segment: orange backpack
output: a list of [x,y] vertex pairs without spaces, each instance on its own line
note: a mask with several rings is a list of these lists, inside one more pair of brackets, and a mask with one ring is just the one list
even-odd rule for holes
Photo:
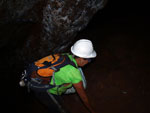
[[50,82],[51,78],[53,75],[53,73],[59,71],[60,68],[64,66],[69,64],[75,67],[76,67],[74,63],[75,62],[73,62],[69,59],[67,55],[53,54],[55,55],[50,55],[43,58],[35,62],[34,63],[34,69],[32,69],[31,79],[32,78],[38,78],[44,81],[42,82],[45,84],[46,84]]
[[49,77],[53,75],[54,71],[57,71],[58,69],[57,65],[58,67],[59,65],[59,69],[61,64],[62,65],[61,68],[63,65],[63,64],[66,60],[65,61],[66,58],[57,54],[53,55],[50,55],[39,60],[34,63],[36,67],[37,66],[38,67],[37,74],[43,77]]
[[[47,90],[48,89],[52,88],[56,86],[54,78],[55,78],[54,76],[54,72],[56,72],[60,70],[60,68],[64,67],[64,66],[69,64],[75,67],[76,68],[77,68],[74,62],[69,59],[68,55],[67,55],[53,54],[55,55],[50,55],[43,58],[33,63],[29,64],[30,65],[26,68],[24,74],[23,72],[23,77],[20,79],[23,80],[28,87],[29,88],[36,90],[43,91]],[[53,85],[50,84],[51,78],[53,81]]]

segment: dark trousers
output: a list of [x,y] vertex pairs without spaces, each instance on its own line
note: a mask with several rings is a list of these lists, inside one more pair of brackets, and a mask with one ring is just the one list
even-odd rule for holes
[[[61,106],[60,105],[62,104],[63,100],[60,96],[54,95],[49,93],[45,91],[46,92],[40,92],[34,91],[36,97],[47,109],[48,107],[48,113],[67,113],[62,111],[64,110],[60,109]],[[55,100],[57,101],[54,101]]]

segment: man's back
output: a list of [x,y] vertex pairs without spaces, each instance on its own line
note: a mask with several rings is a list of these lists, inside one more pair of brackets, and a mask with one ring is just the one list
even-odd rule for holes
[[[55,94],[61,95],[63,93],[67,90],[67,88],[71,87],[73,85],[71,84],[78,83],[81,81],[82,81],[82,79],[81,74],[79,70],[73,66],[69,64],[61,68],[60,69],[57,73],[56,71],[54,75],[54,80],[56,85],[62,85],[62,87],[56,87],[49,90],[50,93]],[[77,64],[75,60],[72,56],[73,55],[67,55],[71,61],[75,63],[76,67],[77,65]],[[51,84],[53,84],[54,83],[52,79],[50,83]]]

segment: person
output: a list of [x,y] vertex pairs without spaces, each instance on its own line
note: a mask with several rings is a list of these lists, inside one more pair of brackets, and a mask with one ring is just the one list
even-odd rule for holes
[[91,105],[85,90],[86,85],[82,75],[81,70],[79,70],[79,66],[80,68],[80,69],[91,61],[91,59],[96,57],[97,54],[96,53],[93,47],[93,45],[91,41],[87,39],[81,39],[77,41],[76,41],[72,47],[71,48],[71,52],[72,54],[65,53],[61,55],[67,55],[67,56],[71,62],[72,61],[75,65],[75,66],[68,64],[60,68],[59,71],[55,72],[54,73],[54,79],[50,81],[49,85],[50,84],[54,84],[55,81],[56,87],[50,88],[43,92],[44,91],[38,91],[34,90],[36,97],[44,104],[49,108],[49,112],[54,113],[66,113],[66,111],[62,108],[61,101],[62,103],[62,98],[59,97],[64,94],[68,94],[68,92],[72,93],[77,92],[79,96],[90,113],[96,113],[93,109]]

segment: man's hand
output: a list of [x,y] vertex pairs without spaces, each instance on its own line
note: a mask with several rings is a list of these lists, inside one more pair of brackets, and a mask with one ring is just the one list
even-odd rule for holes
[[89,102],[88,98],[84,89],[82,81],[78,82],[80,83],[73,84],[73,85],[81,99],[84,103],[85,105],[91,113],[96,113],[91,106]]

